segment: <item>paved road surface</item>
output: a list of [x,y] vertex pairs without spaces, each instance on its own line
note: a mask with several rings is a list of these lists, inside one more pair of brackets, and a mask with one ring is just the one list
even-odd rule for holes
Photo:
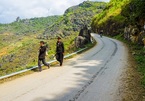
[[0,85],[0,101],[121,101],[121,98],[119,96],[119,91],[120,77],[125,67],[127,58],[127,54],[125,46],[122,43],[112,39],[104,37],[100,38],[98,35],[92,34],[97,41],[98,42],[96,46],[88,51],[71,59],[65,61],[63,66],[62,67],[56,66],[53,68],[48,69],[50,70],[43,70],[42,72],[38,72],[28,75]]

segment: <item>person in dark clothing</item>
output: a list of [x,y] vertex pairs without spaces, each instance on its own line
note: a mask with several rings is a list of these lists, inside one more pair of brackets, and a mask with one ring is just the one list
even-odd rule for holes
[[103,35],[103,30],[101,30],[100,33],[100,37],[104,36]]
[[41,64],[41,60],[42,62],[46,67],[47,65],[49,69],[50,67],[51,66],[47,63],[46,63],[45,59],[47,46],[46,48],[44,41],[40,41],[40,45],[38,59],[38,68],[40,72],[42,71]]
[[63,42],[62,42],[60,37],[58,37],[58,40],[56,44],[56,57],[57,61],[61,62],[60,63],[60,65],[61,67],[63,63],[64,51],[64,46]]

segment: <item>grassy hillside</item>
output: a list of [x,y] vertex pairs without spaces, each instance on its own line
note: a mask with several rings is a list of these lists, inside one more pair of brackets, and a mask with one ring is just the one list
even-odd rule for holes
[[64,37],[68,35],[72,34],[72,32],[77,32],[85,25],[90,26],[92,20],[92,16],[93,18],[94,14],[98,14],[99,13],[105,8],[106,4],[107,3],[101,2],[94,2],[86,1],[76,6],[71,7],[66,10],[63,16],[63,17],[60,18],[56,23],[51,26],[50,26],[46,29],[44,34],[42,35],[46,36],[50,36],[50,37],[54,35],[55,37],[56,35],[56,34],[62,37]]
[[115,0],[111,0],[107,5],[107,6],[101,14],[95,16],[93,19],[92,25],[91,25],[94,31],[100,31],[98,30],[103,29],[105,32],[105,34],[113,35],[117,35],[123,32],[125,26],[131,25],[133,26],[137,25],[138,26],[143,26],[143,25],[145,21],[145,4],[144,0]]
[[78,34],[78,32],[83,25],[85,24],[89,26],[94,15],[94,14],[99,13],[105,8],[106,3],[100,2],[91,2],[87,1],[80,4],[76,6],[68,8],[63,16],[53,16],[41,18],[37,18],[18,20],[10,24],[0,24],[0,76],[4,75],[21,70],[26,69],[24,68],[29,68],[32,66],[37,65],[37,60],[39,44],[40,41],[43,40],[49,45],[49,50],[47,58],[47,61],[50,60],[55,53],[55,49],[56,39],[57,36],[61,36],[63,39],[65,46],[65,54],[78,50],[74,47],[74,39]]
[[46,29],[46,27],[51,25],[57,21],[60,17],[61,16],[48,16],[50,17],[39,18],[25,19],[21,20],[21,19],[10,24],[0,24],[0,34],[7,33],[12,33],[16,35],[20,35],[33,34],[37,34],[38,32],[41,33]]

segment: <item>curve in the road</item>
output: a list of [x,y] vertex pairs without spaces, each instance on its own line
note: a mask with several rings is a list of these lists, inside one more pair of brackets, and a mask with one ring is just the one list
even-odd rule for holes
[[97,41],[97,45],[95,46],[91,49],[79,55],[72,59],[66,60],[63,67],[55,66],[55,68],[52,68],[48,70],[43,71],[39,73],[34,73],[30,75],[25,76],[9,82],[3,83],[5,84],[0,84],[0,101],[113,101],[114,97],[117,93],[116,92],[118,88],[120,75],[122,74],[122,70],[126,64],[127,53],[123,44],[120,42],[116,40],[109,38],[105,37],[101,38],[98,36],[100,35],[92,34],[93,36]]
[[[82,94],[84,90],[92,83],[93,83],[94,80],[97,76],[98,75],[103,72],[103,70],[107,69],[106,65],[107,67],[107,62],[108,64],[111,60],[111,59],[116,53],[118,49],[117,44],[116,42],[110,39],[109,40],[114,44],[115,48],[113,52],[110,57],[99,70],[100,71],[97,71],[87,83],[83,86],[81,90],[79,90],[77,94],[71,99],[68,101],[76,101],[79,97],[81,94],[81,92]],[[104,40],[103,42],[102,38],[97,39],[100,40],[102,44],[102,48],[101,46],[100,50],[96,51],[97,52],[90,57],[92,57],[96,55],[97,53],[98,55],[100,51],[104,49],[105,45]]]

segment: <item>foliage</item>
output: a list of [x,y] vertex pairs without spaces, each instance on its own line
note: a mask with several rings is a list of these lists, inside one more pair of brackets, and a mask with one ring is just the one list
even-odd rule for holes
[[99,2],[94,2],[86,1],[76,6],[71,7],[66,10],[63,17],[57,22],[59,23],[56,23],[52,26],[48,27],[45,31],[45,34],[48,35],[48,34],[50,35],[54,35],[54,33],[68,35],[69,32],[70,34],[70,31],[78,31],[85,25],[90,26],[91,20],[94,15],[94,14],[99,13],[105,8],[106,4],[107,3]]
[[[28,38],[26,38],[20,42],[18,42],[12,45],[11,43],[11,48],[13,48],[8,51],[11,51],[6,54],[7,55],[1,56],[1,60],[3,61],[0,61],[1,63],[0,74],[1,76],[7,74],[17,71],[24,70],[22,69],[33,67],[31,66],[37,65],[37,60],[39,45],[40,40],[39,39],[35,39],[27,37]],[[72,34],[74,35],[68,36],[63,39],[65,48],[65,54],[67,54],[77,50],[75,47],[72,51],[72,47],[74,43],[74,41],[73,41],[76,36],[76,34]],[[55,53],[56,45],[55,47],[57,39],[52,39],[54,40],[45,40],[49,46],[49,50],[48,53],[49,55],[47,56],[47,60],[48,62],[52,58]]]
[[0,30],[1,28],[0,33],[8,32],[6,33],[13,33],[18,35],[23,34],[33,34],[37,32],[43,32],[47,26],[52,25],[56,20],[57,22],[57,18],[58,20],[60,16],[49,16],[51,17],[42,18],[44,17],[40,18],[37,18],[25,19],[18,21],[12,22],[14,23],[6,24],[2,25],[1,23]]
[[[113,29],[111,28],[118,25],[117,29],[121,29],[125,27],[123,26],[127,26],[131,24],[132,25],[137,25],[135,24],[142,26],[144,25],[142,24],[144,24],[142,20],[145,18],[145,5],[144,7],[145,3],[144,0],[120,0],[122,1],[118,0],[111,0],[107,5],[103,12],[99,14],[98,14],[94,17],[91,25],[94,31],[96,31],[96,28],[98,32],[100,29],[104,29],[105,33],[114,33]],[[121,34],[116,31],[114,32],[118,34]],[[116,29],[116,27],[114,28]],[[115,35],[117,34],[113,34]],[[109,30],[110,29],[112,30]]]
[[47,59],[47,61],[52,60],[55,53],[56,37],[58,36],[62,37],[64,43],[65,49],[65,54],[71,53],[77,50],[79,50],[74,47],[74,40],[76,36],[77,36],[80,29],[84,24],[89,25],[90,25],[92,17],[94,14],[99,13],[105,8],[106,4],[107,3],[99,2],[93,2],[87,1],[75,6],[68,9],[67,9],[63,16],[52,16],[39,18],[23,19],[18,19],[14,22],[9,24],[0,24],[0,76],[25,69],[25,68],[29,68],[35,65],[37,65],[37,59],[38,55],[39,43],[42,39],[43,40],[49,45],[49,49]]

